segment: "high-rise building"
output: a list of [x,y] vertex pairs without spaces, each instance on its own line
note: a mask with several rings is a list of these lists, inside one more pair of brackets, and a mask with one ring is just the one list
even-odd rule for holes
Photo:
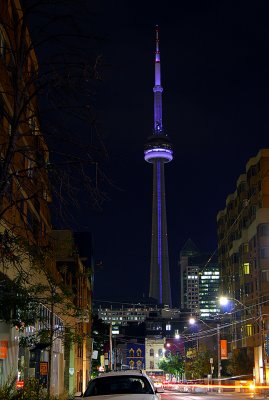
[[246,353],[249,357],[254,357],[254,363],[256,382],[268,384],[268,359],[269,355],[267,343],[269,331],[269,230],[269,149],[261,149],[255,157],[250,158],[246,165],[245,173],[240,175],[237,181],[235,191],[226,197],[226,207],[217,214],[218,233],[218,259],[221,275],[221,293],[229,298],[232,308],[229,312],[234,312],[235,321],[232,325],[231,338],[231,350],[236,349]]
[[146,161],[153,164],[153,189],[152,212],[152,228],[151,251],[150,280],[150,285],[149,296],[157,300],[158,304],[172,306],[171,294],[169,264],[167,230],[166,206],[165,193],[165,187],[164,164],[173,160],[173,152],[170,140],[163,128],[162,117],[162,96],[163,88],[161,84],[161,72],[159,42],[159,30],[157,25],[156,30],[155,72],[155,85],[153,89],[154,95],[154,125],[153,134],[148,138],[144,148],[144,157]]
[[220,309],[218,302],[219,284],[219,269],[216,255],[209,253],[200,251],[190,238],[188,239],[180,252],[180,260],[181,292],[181,309],[189,310],[190,313],[198,315],[203,319],[207,319],[216,315]]

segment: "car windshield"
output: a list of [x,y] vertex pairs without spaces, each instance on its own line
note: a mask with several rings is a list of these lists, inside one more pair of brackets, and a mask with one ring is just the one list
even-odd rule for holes
[[114,376],[97,378],[91,381],[83,397],[94,396],[114,394],[136,394],[134,393],[141,394],[154,394],[153,390],[150,384],[145,377],[129,376],[119,376]]

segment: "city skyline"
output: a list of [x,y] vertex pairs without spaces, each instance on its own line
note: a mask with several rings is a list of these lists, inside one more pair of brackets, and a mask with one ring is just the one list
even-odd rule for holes
[[175,153],[173,164],[166,169],[168,237],[173,303],[179,303],[179,253],[187,239],[191,238],[202,251],[214,252],[217,246],[216,231],[216,218],[218,211],[224,208],[227,195],[235,190],[238,175],[245,172],[245,164],[249,158],[256,155],[259,149],[268,147],[268,120],[267,116],[269,85],[267,76],[269,67],[268,52],[269,35],[266,17],[267,7],[265,3],[259,6],[249,3],[201,4],[197,1],[190,4],[137,3],[127,5],[120,1],[116,4],[98,3],[91,28],[96,33],[107,38],[101,45],[106,63],[103,79],[103,87],[95,101],[110,156],[109,173],[117,189],[109,189],[109,200],[99,214],[90,213],[82,204],[77,212],[78,225],[74,229],[92,231],[94,236],[95,258],[103,261],[102,269],[96,267],[95,282],[95,299],[137,298],[147,296],[149,285],[150,242],[151,222],[151,170],[144,162],[142,154],[145,139],[151,129],[153,117],[152,102],[152,70],[154,30],[156,24],[160,25],[162,57],[165,63],[162,67],[165,91],[163,99],[165,126],[174,145]]
[[[4,395],[16,396],[18,389],[31,397],[33,377],[36,391],[66,398],[76,392],[79,397],[100,393],[91,393],[91,378],[104,371],[142,368],[161,382],[190,381],[207,377],[207,391],[223,390],[222,379],[234,381],[239,376],[249,376],[258,392],[268,385],[269,285],[269,178],[268,117],[269,95],[269,27],[266,8],[245,2],[235,5],[197,2],[180,4],[157,2],[129,4],[120,0],[115,5],[101,0],[90,5],[83,0],[79,3],[39,2],[12,0],[1,3],[0,56],[2,88],[1,201],[1,238],[0,381]],[[108,393],[122,392],[122,385],[108,388]],[[123,388],[136,393],[128,379]],[[159,27],[161,34],[162,78]],[[174,374],[166,376],[172,365]]]

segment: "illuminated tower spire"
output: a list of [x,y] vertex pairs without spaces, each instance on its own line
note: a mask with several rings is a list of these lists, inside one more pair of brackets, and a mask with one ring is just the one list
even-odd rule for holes
[[155,85],[153,89],[154,95],[154,125],[153,134],[148,138],[144,148],[144,157],[146,161],[153,164],[153,190],[152,213],[152,228],[151,251],[150,284],[149,296],[157,300],[158,304],[160,304],[172,306],[170,280],[168,250],[167,227],[166,210],[165,189],[164,164],[170,162],[173,158],[173,151],[171,143],[167,135],[164,133],[162,121],[162,95],[163,89],[161,85],[161,71],[159,41],[159,29],[156,25],[156,40],[155,63]]

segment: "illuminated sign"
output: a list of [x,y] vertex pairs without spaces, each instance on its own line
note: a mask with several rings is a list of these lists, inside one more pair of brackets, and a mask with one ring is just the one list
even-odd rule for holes
[[118,334],[119,334],[119,327],[115,325],[113,326],[112,327],[112,333],[113,335]]
[[0,343],[0,359],[6,359],[8,355],[8,341],[6,340],[1,340]]
[[220,355],[222,360],[227,359],[228,357],[227,345],[227,341],[226,339],[222,339],[221,341],[220,339]]

